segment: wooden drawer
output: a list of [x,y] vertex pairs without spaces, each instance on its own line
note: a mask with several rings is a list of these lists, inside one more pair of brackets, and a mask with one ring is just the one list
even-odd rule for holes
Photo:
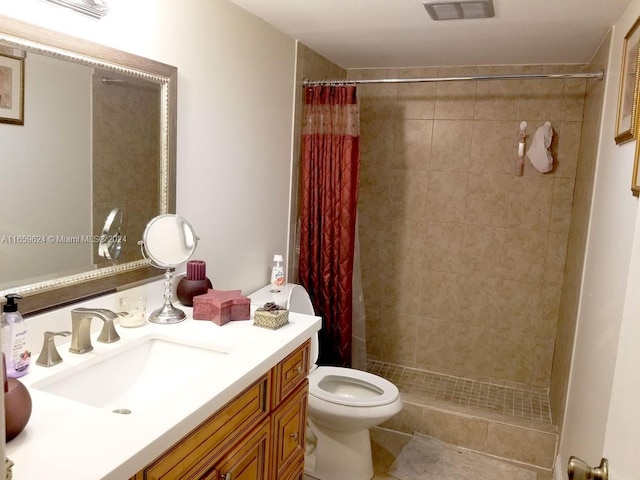
[[249,437],[240,442],[237,446],[222,457],[216,465],[203,475],[197,478],[201,480],[218,480],[222,479],[245,480],[271,480],[269,474],[269,447],[270,425],[267,419],[261,426],[253,431]]
[[309,373],[310,341],[306,341],[293,352],[280,362],[273,368],[273,392],[272,405],[277,405],[293,391],[299,384],[305,380]]
[[[281,475],[282,476],[277,477],[277,480],[304,480],[304,462],[299,462],[298,464],[294,464]],[[310,478],[312,477],[307,477]]]
[[273,470],[276,479],[288,478],[288,471],[303,464],[304,458],[308,389],[308,381],[306,377],[288,398],[272,413],[271,420],[273,432],[272,445]]
[[167,480],[201,478],[208,468],[222,453],[268,416],[269,410],[270,374],[266,374],[230,402],[188,435],[178,444],[160,457],[143,471],[143,480]]

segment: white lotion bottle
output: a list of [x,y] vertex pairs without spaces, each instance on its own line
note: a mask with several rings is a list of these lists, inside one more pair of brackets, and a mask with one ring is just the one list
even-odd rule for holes
[[7,376],[11,378],[17,378],[23,376],[28,372],[31,358],[30,343],[28,338],[26,324],[22,316],[19,312],[16,300],[23,298],[15,293],[6,295],[7,302],[2,308],[1,321],[2,349],[6,358],[6,364]]
[[283,255],[276,254],[273,258],[275,264],[272,268],[271,279],[271,284],[275,287],[280,287],[285,285],[285,281],[284,268],[282,264],[283,260]]

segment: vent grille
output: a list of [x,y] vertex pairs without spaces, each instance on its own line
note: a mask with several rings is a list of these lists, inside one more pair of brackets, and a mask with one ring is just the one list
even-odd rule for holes
[[495,14],[492,0],[463,0],[451,1],[429,0],[424,0],[423,4],[430,17],[434,20],[476,19],[481,18],[490,18],[495,16]]

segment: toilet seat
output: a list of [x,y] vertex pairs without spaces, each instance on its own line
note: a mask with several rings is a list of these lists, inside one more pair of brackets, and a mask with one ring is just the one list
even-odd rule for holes
[[[332,403],[341,405],[363,407],[371,407],[390,404],[399,398],[399,391],[394,384],[379,376],[363,371],[341,367],[319,366],[309,374],[309,394],[319,399]],[[359,392],[357,396],[347,390],[347,388],[355,389]]]

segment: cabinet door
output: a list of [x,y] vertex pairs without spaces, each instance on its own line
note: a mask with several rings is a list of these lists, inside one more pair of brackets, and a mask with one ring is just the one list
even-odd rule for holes
[[228,480],[270,480],[269,475],[269,448],[270,424],[268,419],[246,439],[242,441],[226,455],[221,460],[212,470],[201,478],[205,479]]
[[273,441],[272,447],[274,451],[272,455],[274,468],[275,478],[284,478],[285,471],[292,469],[298,465],[302,465],[304,461],[308,384],[307,378],[276,410],[272,415]]
[[264,376],[244,391],[159,458],[144,469],[144,480],[151,480],[198,479],[202,477],[202,472],[208,471],[210,465],[216,464],[221,455],[268,416],[270,387],[270,374]]

